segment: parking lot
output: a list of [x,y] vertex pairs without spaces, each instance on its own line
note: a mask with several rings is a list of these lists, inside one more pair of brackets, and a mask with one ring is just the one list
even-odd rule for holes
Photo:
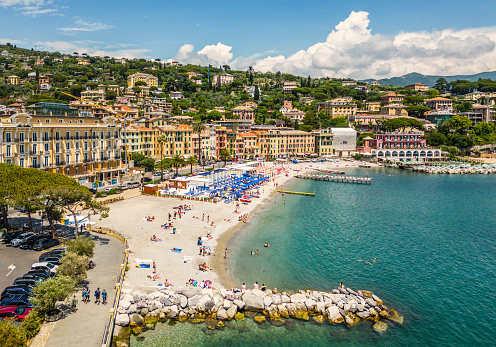
[[0,292],[2,292],[6,287],[11,285],[16,278],[21,277],[29,270],[32,264],[38,261],[39,256],[42,252],[39,251],[25,250],[8,246],[4,244],[0,244]]

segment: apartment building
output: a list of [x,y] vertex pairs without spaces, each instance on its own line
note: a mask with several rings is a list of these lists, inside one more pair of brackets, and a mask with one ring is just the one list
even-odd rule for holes
[[8,76],[7,79],[8,84],[13,85],[19,85],[20,83],[20,78],[18,76],[14,75],[10,76]]
[[212,83],[213,85],[217,85],[219,87],[224,86],[222,85],[228,84],[234,82],[234,76],[230,74],[219,74],[221,75],[217,75],[213,76]]
[[346,117],[355,116],[357,112],[357,105],[351,97],[340,97],[317,104],[318,106],[318,110],[325,112],[325,114],[334,118],[344,116]]
[[150,74],[138,73],[134,73],[136,74],[129,75],[127,79],[128,85],[131,88],[135,86],[136,82],[145,82],[148,88],[149,87],[158,87],[158,78]]
[[442,110],[452,109],[453,107],[453,100],[451,99],[441,97],[438,97],[434,98],[425,100],[426,106],[432,109],[437,111]]
[[136,126],[128,126],[126,128],[125,139],[123,138],[127,147],[128,153],[139,153],[145,156],[149,157],[155,155],[155,131],[151,128]]
[[288,94],[292,93],[292,90],[298,87],[296,82],[285,81],[287,82],[284,82],[282,91],[284,94]]
[[87,101],[101,102],[105,101],[106,97],[106,92],[98,89],[96,90],[88,90],[81,92],[81,99]]
[[163,157],[171,157],[176,154],[187,157],[194,155],[195,147],[193,146],[192,131],[191,126],[184,124],[175,125],[157,126],[153,128],[154,132],[154,155],[157,159],[161,157],[162,145],[157,142],[157,139],[163,134],[167,140],[163,145]]
[[429,90],[429,86],[421,83],[416,83],[409,85],[405,86],[406,89],[410,89],[415,91],[419,91],[421,92]]
[[231,115],[239,117],[240,120],[248,121],[252,123],[254,122],[254,110],[252,107],[242,106],[237,106],[231,110]]
[[31,115],[27,113],[17,113],[11,116],[0,116],[0,162],[26,167],[36,168],[51,172],[61,173],[75,178],[81,183],[114,178],[124,170],[121,161],[121,129],[115,117],[106,117],[102,119],[97,119],[90,117],[75,117],[46,114],[42,115]]
[[324,129],[318,129],[311,132],[314,137],[315,147],[315,153],[319,156],[331,155],[333,151],[332,152],[333,146],[333,135],[330,128]]
[[388,93],[388,94],[381,96],[381,104],[384,106],[389,105],[393,103],[401,103],[404,99],[404,95],[393,93]]

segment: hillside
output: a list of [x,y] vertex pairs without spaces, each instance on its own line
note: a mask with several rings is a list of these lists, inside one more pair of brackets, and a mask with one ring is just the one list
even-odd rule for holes
[[[403,87],[407,85],[419,82],[423,84],[427,84],[431,87],[435,85],[437,79],[442,78],[446,79],[449,82],[459,80],[466,80],[472,82],[478,81],[480,79],[487,79],[496,80],[496,71],[491,71],[470,75],[456,75],[452,76],[430,75],[424,75],[415,72],[404,75],[400,77],[395,77],[384,79],[377,80],[380,84],[385,86],[390,85],[397,87]],[[371,83],[375,79],[368,79],[362,81]]]

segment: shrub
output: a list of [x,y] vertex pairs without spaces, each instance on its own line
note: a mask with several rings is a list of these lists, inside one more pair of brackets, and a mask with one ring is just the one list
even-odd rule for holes
[[2,346],[17,347],[23,347],[27,345],[26,337],[19,328],[15,326],[13,322],[9,320],[0,320],[0,342]]
[[66,276],[56,276],[58,277],[51,278],[43,282],[37,283],[33,290],[33,295],[30,299],[34,305],[39,307],[42,312],[46,312],[54,309],[57,301],[65,299],[74,292],[75,286],[74,280]]
[[67,241],[66,245],[67,247],[67,251],[76,253],[81,256],[86,256],[90,258],[94,255],[94,251],[95,243],[91,237],[91,236],[80,236],[76,239]]
[[36,311],[32,311],[24,320],[20,326],[21,330],[28,340],[33,338],[39,331],[41,327],[41,320],[37,312]]
[[78,283],[86,278],[86,273],[89,267],[89,258],[85,255],[79,255],[76,253],[71,251],[67,251],[61,259],[61,263],[58,269],[58,273],[62,275],[67,276],[73,279]]

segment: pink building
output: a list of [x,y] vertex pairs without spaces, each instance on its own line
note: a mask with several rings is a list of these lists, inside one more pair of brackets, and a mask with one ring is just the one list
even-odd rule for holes
[[435,97],[437,98],[429,99],[425,100],[426,106],[432,109],[437,111],[441,110],[445,110],[452,109],[453,107],[453,100],[451,99],[440,97]]

